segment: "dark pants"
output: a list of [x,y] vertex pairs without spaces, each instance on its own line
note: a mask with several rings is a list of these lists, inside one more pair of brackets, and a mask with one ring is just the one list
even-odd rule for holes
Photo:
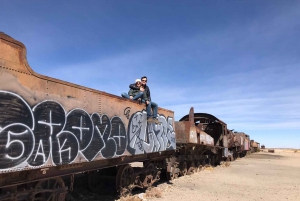
[[[143,92],[140,92],[134,96],[132,100],[136,100],[140,98],[142,98],[143,94]],[[130,99],[130,96],[126,93],[125,92],[121,94],[122,97]]]
[[[156,118],[157,118],[157,113],[158,107],[157,103],[153,102],[154,101],[149,101],[149,104],[146,105],[147,117],[147,119],[151,117]],[[145,103],[147,101],[143,100],[141,101]],[[152,115],[151,108],[153,112],[153,113]]]

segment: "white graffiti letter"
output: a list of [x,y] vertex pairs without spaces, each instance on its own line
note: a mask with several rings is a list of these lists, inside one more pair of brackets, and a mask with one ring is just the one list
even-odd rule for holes
[[119,124],[119,136],[113,136],[114,138],[118,138],[119,144],[119,148],[121,145],[121,139],[119,138],[125,138],[125,136],[122,136],[120,135],[121,131],[120,132],[121,127],[120,129],[121,126]]
[[13,160],[16,159],[18,159],[23,156],[24,152],[24,143],[22,141],[18,140],[16,140],[10,141],[11,135],[16,135],[14,136],[22,135],[28,133],[28,130],[23,131],[25,132],[19,133],[14,133],[10,131],[8,131],[8,138],[7,143],[5,147],[6,148],[8,148],[11,144],[16,143],[17,143],[21,144],[22,148],[22,152],[19,156],[15,157],[12,157],[7,154],[6,153],[5,157]]
[[60,142],[58,138],[59,150],[60,162],[61,164],[62,160],[61,153],[67,151],[69,151],[69,160],[71,157],[71,147],[68,148],[63,150],[62,149],[65,144],[67,140],[68,139],[65,139],[62,145],[63,146],[60,146]]
[[[39,144],[36,155],[34,159],[35,162],[37,156],[40,155],[44,156],[43,157],[43,162],[45,162],[46,161],[45,156],[46,158],[44,151],[42,140],[43,139],[40,139]],[[39,152],[39,151],[41,147],[42,152]]]
[[56,124],[57,123],[52,123],[52,111],[50,111],[49,118],[49,123],[41,121],[37,121],[39,122],[37,123],[44,124],[50,127],[50,135],[54,134],[53,133],[53,126],[61,126],[61,124],[60,123]]
[[82,117],[81,115],[80,122],[80,127],[72,126],[72,129],[79,129],[80,131],[80,140],[82,140],[82,130],[89,130],[89,128],[82,127]]

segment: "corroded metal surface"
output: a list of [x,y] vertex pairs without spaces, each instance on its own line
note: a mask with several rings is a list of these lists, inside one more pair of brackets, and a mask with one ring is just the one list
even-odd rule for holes
[[[111,179],[112,175],[106,175],[105,171],[100,174],[98,169],[105,170],[119,168],[113,177],[117,176],[117,188],[145,187],[150,186],[159,179],[161,170],[165,170],[169,179],[175,178],[181,174],[191,173],[204,166],[220,164],[220,161],[238,153],[244,153],[251,148],[250,136],[244,133],[234,133],[227,129],[227,124],[214,116],[206,113],[194,113],[194,108],[190,109],[189,113],[177,122],[174,122],[174,112],[163,108],[158,109],[158,119],[160,124],[146,122],[147,115],[145,109],[145,105],[104,92],[38,74],[31,69],[26,59],[26,49],[23,44],[0,32],[0,185],[1,189],[0,200],[24,198],[37,192],[31,184],[40,184],[37,195],[50,196],[60,195],[57,200],[63,200],[68,189],[61,185],[51,191],[40,181],[49,181],[53,178],[71,175],[84,172],[90,172],[89,183],[96,191],[101,184],[92,172],[99,174],[102,179]],[[144,162],[144,167],[140,172],[127,165],[132,162]],[[14,189],[15,193],[7,197],[9,190]],[[71,177],[71,190],[74,182],[74,177]],[[22,188],[26,185],[28,190]]]
[[268,149],[268,152],[273,153],[275,153],[275,150],[273,149]]
[[214,145],[214,139],[204,131],[203,130],[203,126],[207,126],[204,124],[199,124],[195,125],[194,108],[192,107],[189,112],[189,115],[184,116],[188,118],[183,119],[183,118],[179,121],[175,121],[176,138],[176,142],[179,143],[187,143],[203,145]]
[[238,146],[240,146],[240,150],[242,151],[246,151],[250,150],[250,139],[249,135],[248,135],[243,132],[234,132],[235,135],[238,143]]
[[38,74],[31,69],[26,59],[26,49],[23,44],[0,32],[0,136],[0,172],[8,172],[81,163],[139,155],[149,153],[155,153],[176,149],[176,143],[174,127],[174,112],[163,108],[158,109],[160,125],[152,123],[148,124],[146,118],[145,105],[140,105],[133,101],[100,91]]

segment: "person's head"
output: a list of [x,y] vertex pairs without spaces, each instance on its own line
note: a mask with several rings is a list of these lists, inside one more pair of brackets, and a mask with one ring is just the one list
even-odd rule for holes
[[141,80],[140,79],[136,79],[135,82],[136,87],[137,86],[141,86]]
[[144,77],[141,77],[141,81],[142,85],[146,85],[147,84],[147,80],[148,80],[146,76],[142,76]]

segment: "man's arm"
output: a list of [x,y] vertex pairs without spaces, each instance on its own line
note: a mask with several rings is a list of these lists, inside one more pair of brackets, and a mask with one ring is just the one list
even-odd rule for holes
[[[143,98],[145,101],[150,101],[151,99],[152,98],[148,95],[150,94],[149,88],[150,87],[146,86],[143,96]],[[149,104],[148,102],[146,103]]]
[[134,90],[138,90],[141,89],[134,84],[131,84],[130,83],[129,88]]
[[148,88],[147,93],[147,95],[150,102],[151,100],[150,89],[147,85],[147,90]]
[[[150,89],[147,85],[146,87],[146,91],[145,89],[146,93],[147,99],[149,101],[151,101],[150,90]],[[144,91],[144,93],[145,93],[145,92]]]

